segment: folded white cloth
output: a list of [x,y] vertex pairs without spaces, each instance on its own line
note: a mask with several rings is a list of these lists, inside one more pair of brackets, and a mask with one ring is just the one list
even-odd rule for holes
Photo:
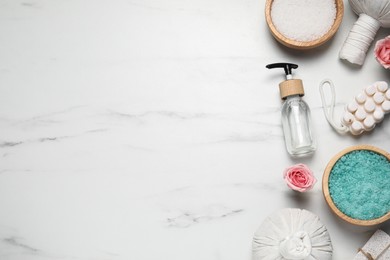
[[388,234],[381,230],[377,230],[368,241],[359,251],[355,257],[354,256],[353,260],[386,260],[390,259],[390,237]]
[[329,234],[325,226],[320,222],[319,217],[306,210],[293,208],[283,209],[268,217],[265,220],[255,233],[253,240],[253,260],[316,260],[328,260],[332,259],[332,246]]

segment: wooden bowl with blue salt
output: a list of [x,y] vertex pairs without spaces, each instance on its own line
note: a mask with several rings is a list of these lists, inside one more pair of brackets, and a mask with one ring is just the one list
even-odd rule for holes
[[337,31],[341,23],[344,13],[344,7],[343,0],[313,0],[309,1],[299,0],[267,0],[265,8],[265,18],[271,33],[277,41],[290,48],[305,50],[317,47],[323,44],[332,38]]
[[380,224],[390,219],[390,154],[382,149],[368,145],[356,145],[348,148],[340,152],[333,157],[328,164],[324,172],[322,183],[323,192],[326,202],[334,213],[342,219],[352,224],[362,226],[370,226]]

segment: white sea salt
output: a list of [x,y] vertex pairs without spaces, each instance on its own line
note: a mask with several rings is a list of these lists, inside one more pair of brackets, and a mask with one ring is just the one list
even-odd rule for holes
[[328,32],[334,23],[336,16],[336,7],[335,0],[274,0],[271,9],[271,18],[276,29],[280,33],[285,37],[294,40],[303,42],[312,41],[318,39]]

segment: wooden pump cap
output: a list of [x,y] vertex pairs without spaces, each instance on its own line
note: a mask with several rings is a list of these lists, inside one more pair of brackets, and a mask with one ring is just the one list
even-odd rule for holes
[[284,99],[289,96],[294,95],[298,95],[303,96],[304,94],[304,90],[302,80],[298,79],[291,79],[284,81],[279,84],[280,95],[282,99]]

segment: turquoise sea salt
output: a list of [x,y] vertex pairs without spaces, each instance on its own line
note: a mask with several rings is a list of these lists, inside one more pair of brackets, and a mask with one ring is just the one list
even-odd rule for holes
[[355,219],[366,220],[376,219],[384,215],[390,211],[390,161],[383,155],[367,150],[357,150],[346,154],[339,159],[332,168],[329,178],[329,189],[332,200],[338,209],[348,216]]

